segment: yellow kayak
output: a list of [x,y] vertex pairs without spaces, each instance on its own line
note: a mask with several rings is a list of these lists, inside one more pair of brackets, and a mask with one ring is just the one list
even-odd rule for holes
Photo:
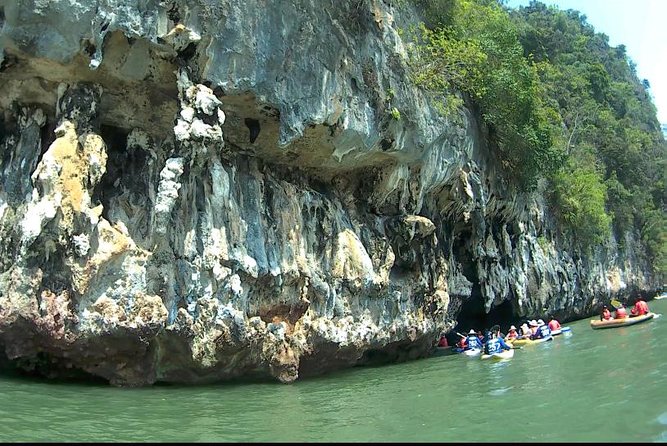
[[509,343],[514,346],[520,346],[537,344],[549,341],[553,339],[552,335],[547,337],[540,339],[533,340],[526,338],[517,339],[513,341],[506,341],[506,343]]

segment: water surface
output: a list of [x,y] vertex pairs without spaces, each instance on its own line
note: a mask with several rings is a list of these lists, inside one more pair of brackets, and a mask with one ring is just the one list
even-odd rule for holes
[[560,336],[552,342],[521,348],[509,362],[492,363],[460,355],[430,358],[396,365],[353,369],[291,384],[230,384],[199,387],[163,386],[135,389],[121,389],[102,384],[71,384],[0,376],[0,442],[52,441],[182,442],[296,442],[353,441],[574,442],[663,442],[667,440],[667,300],[648,302],[652,311],[666,314],[661,318],[628,327],[593,331],[586,320],[567,323],[573,330],[572,336]]

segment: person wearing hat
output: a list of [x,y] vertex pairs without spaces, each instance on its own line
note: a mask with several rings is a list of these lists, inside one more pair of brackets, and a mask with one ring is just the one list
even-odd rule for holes
[[535,335],[537,331],[538,327],[538,325],[537,321],[533,319],[528,322],[528,324],[530,328],[530,332],[531,332],[530,336],[531,340]]
[[508,333],[505,337],[505,340],[510,340],[510,341],[518,338],[519,337],[516,327],[513,325],[511,325],[509,329]]
[[471,329],[468,334],[468,336],[466,339],[466,350],[473,349],[477,349],[481,350],[483,347],[483,345],[474,329]]
[[[542,339],[547,338],[551,336],[551,332],[550,328],[546,325],[542,319],[540,319],[536,322],[537,328],[535,332],[532,336],[531,339],[535,340],[536,339]],[[535,321],[531,321],[531,323],[533,322]]]
[[605,304],[603,307],[603,310],[600,316],[600,320],[610,320],[612,319],[612,315],[609,309]]
[[532,333],[527,323],[524,322],[521,326],[521,338],[531,338],[529,337],[533,334]]

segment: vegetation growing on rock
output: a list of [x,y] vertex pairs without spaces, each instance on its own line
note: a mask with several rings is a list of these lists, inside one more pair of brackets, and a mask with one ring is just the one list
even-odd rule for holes
[[551,210],[558,218],[564,233],[585,249],[608,239],[613,230],[622,246],[625,231],[637,231],[645,245],[656,272],[662,276],[667,270],[667,225],[664,220],[667,148],[650,95],[648,81],[638,79],[634,64],[626,54],[624,46],[610,47],[607,36],[596,32],[583,15],[573,10],[563,11],[536,1],[513,11],[497,0],[411,0],[424,17],[423,25],[405,34],[412,40],[410,55],[413,81],[425,88],[444,95],[449,108],[463,105],[455,94],[462,92],[478,110],[489,136],[489,143],[509,173],[524,190],[534,190],[544,179]]

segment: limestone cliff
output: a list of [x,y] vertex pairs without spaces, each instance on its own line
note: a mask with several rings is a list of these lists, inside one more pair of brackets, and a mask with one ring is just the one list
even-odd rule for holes
[[80,370],[118,385],[147,385],[158,381],[200,383],[244,377],[277,379],[284,382],[338,368],[382,360],[399,360],[427,355],[440,331],[453,329],[462,313],[472,320],[502,308],[514,316],[537,315],[545,308],[566,318],[586,315],[605,297],[653,287],[640,250],[620,258],[612,240],[593,257],[580,257],[555,231],[540,195],[517,193],[489,152],[474,113],[467,112],[454,120],[443,119],[430,99],[407,81],[404,44],[397,31],[415,18],[398,16],[390,3],[379,0],[332,1],[84,0],[0,0],[0,318],[0,343],[6,359],[22,368],[52,375],[70,375]]

